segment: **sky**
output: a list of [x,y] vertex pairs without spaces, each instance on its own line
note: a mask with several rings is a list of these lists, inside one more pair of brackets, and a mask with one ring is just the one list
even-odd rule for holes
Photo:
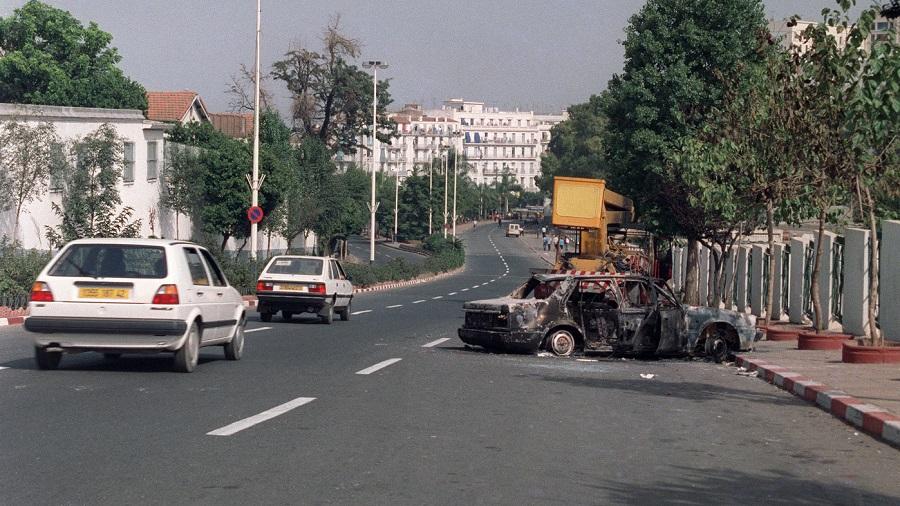
[[[550,113],[584,101],[603,90],[612,75],[622,70],[623,56],[621,41],[629,18],[639,11],[645,0],[501,0],[481,1],[395,0],[263,0],[261,62],[265,72],[295,44],[318,49],[322,31],[332,17],[339,14],[344,32],[363,43],[362,60],[385,60],[391,67],[379,73],[379,78],[389,78],[395,109],[410,101],[437,108],[447,98],[478,100],[504,108]],[[229,110],[227,86],[242,64],[253,66],[256,4],[253,0],[44,0],[51,5],[67,10],[83,22],[94,21],[113,36],[113,44],[120,50],[124,72],[150,90],[191,90],[198,91],[212,112]],[[767,17],[779,19],[795,14],[817,21],[823,8],[836,6],[835,0],[764,0]],[[280,110],[288,111],[288,92],[275,83],[270,86]],[[9,14],[25,0],[0,0],[0,18]]]

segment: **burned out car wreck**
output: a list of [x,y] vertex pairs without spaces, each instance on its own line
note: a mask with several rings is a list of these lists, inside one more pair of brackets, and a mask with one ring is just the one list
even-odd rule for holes
[[762,334],[755,328],[755,317],[721,309],[686,306],[679,303],[663,281],[640,275],[621,274],[568,275],[564,274],[537,274],[505,298],[467,302],[464,306],[465,324],[457,333],[464,343],[496,351],[532,353],[545,349],[559,356],[567,356],[577,352],[612,352],[616,354],[652,356],[707,355],[721,361],[739,350],[747,350]]

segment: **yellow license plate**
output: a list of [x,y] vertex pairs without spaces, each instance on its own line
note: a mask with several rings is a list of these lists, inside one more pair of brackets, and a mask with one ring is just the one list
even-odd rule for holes
[[307,292],[308,290],[307,286],[303,285],[293,284],[283,284],[281,285],[275,285],[273,288],[277,291],[282,291],[303,292]]
[[132,290],[123,288],[79,288],[78,293],[78,297],[84,299],[129,299],[131,291]]

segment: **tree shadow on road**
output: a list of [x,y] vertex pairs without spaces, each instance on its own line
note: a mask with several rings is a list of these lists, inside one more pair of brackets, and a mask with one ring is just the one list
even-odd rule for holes
[[805,405],[806,403],[791,397],[780,395],[776,392],[768,393],[760,393],[708,383],[679,381],[673,382],[640,379],[636,380],[578,376],[549,376],[538,374],[520,375],[526,377],[531,377],[545,381],[564,384],[575,387],[598,388],[639,393],[643,395],[653,395],[661,397],[667,397],[699,402],[730,400],[738,400],[746,402],[757,402],[771,404],[796,405]]
[[616,482],[603,478],[602,483],[585,485],[600,492],[606,497],[599,503],[608,504],[651,505],[695,505],[754,504],[808,506],[828,504],[900,504],[900,496],[865,490],[853,483],[855,477],[847,476],[847,484],[824,478],[812,480],[785,470],[771,470],[760,474],[731,469],[698,469],[683,467],[675,470],[680,475],[678,479],[657,480],[637,477],[633,480]]

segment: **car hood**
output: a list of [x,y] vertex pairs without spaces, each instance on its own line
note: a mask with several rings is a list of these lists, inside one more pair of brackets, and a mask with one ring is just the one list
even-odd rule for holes
[[518,299],[510,297],[504,297],[500,298],[488,299],[464,302],[463,310],[488,311],[495,311],[508,312],[511,308],[520,307],[536,307],[541,304],[546,304],[545,301],[533,299]]

